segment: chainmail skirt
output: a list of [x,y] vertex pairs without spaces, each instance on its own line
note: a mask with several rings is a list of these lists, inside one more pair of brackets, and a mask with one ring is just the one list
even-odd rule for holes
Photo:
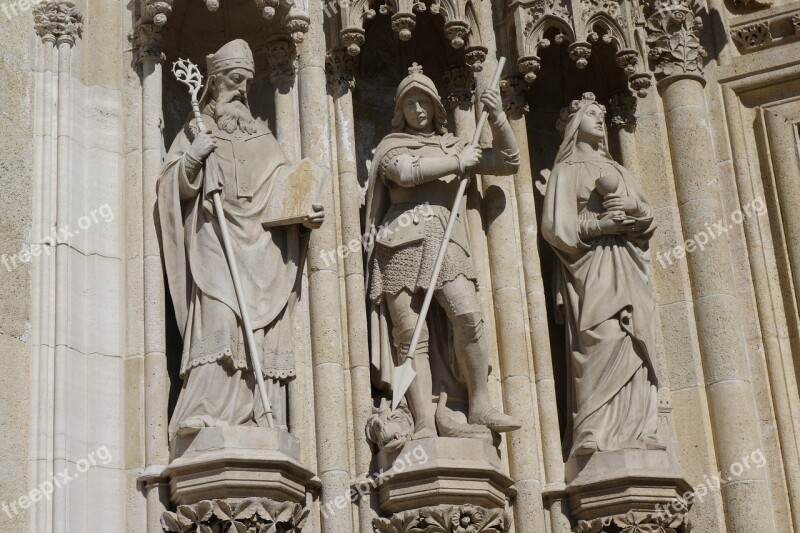
[[[377,242],[374,257],[371,264],[369,297],[376,305],[382,301],[384,294],[397,294],[406,289],[413,293],[419,290],[425,291],[429,287],[439,249],[444,236],[444,228],[441,220],[436,217],[431,217],[426,220],[425,239],[401,247],[389,248]],[[472,262],[468,254],[457,244],[449,242],[445,256],[435,289],[441,289],[444,284],[462,275],[477,284],[477,280]]]

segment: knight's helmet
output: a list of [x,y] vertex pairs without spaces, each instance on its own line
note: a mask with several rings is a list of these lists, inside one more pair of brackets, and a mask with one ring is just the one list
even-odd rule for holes
[[403,114],[403,100],[408,93],[415,89],[420,90],[430,96],[435,107],[434,120],[436,130],[440,133],[445,133],[445,131],[447,113],[442,103],[437,89],[433,81],[423,73],[423,68],[415,62],[408,69],[409,74],[400,83],[397,89],[395,99],[395,113],[392,122],[392,127],[394,131],[402,131],[405,125],[405,120]]

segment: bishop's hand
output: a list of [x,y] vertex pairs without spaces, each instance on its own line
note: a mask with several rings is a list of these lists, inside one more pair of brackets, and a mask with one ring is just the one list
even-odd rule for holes
[[199,132],[192,143],[187,152],[198,161],[202,162],[217,148],[217,144],[214,135],[209,132]]
[[303,226],[309,229],[316,229],[320,228],[324,221],[325,217],[325,213],[323,204],[316,203],[312,205],[312,210],[307,214],[305,219],[303,222]]

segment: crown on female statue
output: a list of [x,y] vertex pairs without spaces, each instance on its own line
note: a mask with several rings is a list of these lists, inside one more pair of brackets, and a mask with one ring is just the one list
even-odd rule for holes
[[255,72],[253,55],[249,46],[244,40],[238,39],[230,42],[221,47],[215,54],[211,54],[207,56],[207,75],[209,76],[227,70],[235,68],[242,68]]

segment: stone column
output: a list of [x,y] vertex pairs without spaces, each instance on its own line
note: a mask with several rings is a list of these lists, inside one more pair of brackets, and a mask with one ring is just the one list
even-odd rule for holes
[[297,161],[299,141],[297,126],[297,115],[295,73],[296,51],[294,42],[290,39],[285,37],[279,37],[267,43],[267,58],[271,69],[269,78],[273,88],[275,111],[275,120],[274,129],[276,138],[290,161]]
[[763,115],[772,166],[776,192],[782,215],[784,235],[794,283],[795,297],[800,299],[800,226],[793,215],[800,200],[800,165],[798,165],[798,148],[795,130],[796,126],[792,121],[769,110],[764,110]]
[[[57,122],[55,208],[57,228],[67,227],[70,222],[69,202],[71,181],[70,125],[71,113],[71,60],[72,50],[82,29],[82,17],[71,1],[56,5],[60,20],[56,18],[57,78],[57,99],[56,118]],[[69,369],[69,299],[70,293],[69,276],[69,243],[59,241],[55,249],[54,359],[53,368],[54,403],[53,412],[53,472],[65,472],[69,464],[68,433]],[[52,527],[53,533],[66,533],[69,522],[67,500],[68,488],[53,492]]]
[[[699,43],[701,20],[695,17],[696,5],[687,0],[668,9],[659,9],[659,5],[650,6],[648,25],[651,31],[648,42],[662,97],[682,225],[686,239],[708,231],[708,227],[719,221],[726,223],[727,215],[722,212],[719,195],[709,184],[716,179],[710,123],[705,101],[702,63],[705,53]],[[730,250],[725,234],[709,240],[705,249],[686,254],[693,289],[695,313],[718,463],[723,472],[761,446],[744,340],[740,325],[739,310],[730,262]],[[723,481],[721,487],[728,528],[732,531],[775,531],[768,488],[763,469],[751,468],[735,479]],[[678,39],[693,59],[677,63],[671,51],[670,39]]]
[[[507,176],[493,176],[483,175],[482,185],[488,223],[487,236],[500,358],[501,379],[506,413],[516,417],[523,424],[521,429],[508,434],[510,472],[518,492],[514,508],[517,527],[523,524],[535,531],[545,531],[539,444],[537,412],[532,406],[537,405],[536,390],[532,385],[528,359],[529,350],[525,319],[525,306],[520,275],[518,229],[515,224],[516,212],[514,179]],[[489,82],[497,66],[495,43],[487,43],[490,47],[482,70],[478,76],[478,95]],[[486,20],[492,21],[489,4],[481,4]],[[481,143],[488,142],[489,129],[485,128]]]
[[[51,305],[52,295],[50,277],[54,267],[54,258],[50,252],[55,246],[47,240],[55,223],[52,213],[53,135],[53,98],[54,52],[56,40],[54,24],[46,14],[45,4],[34,7],[35,30],[42,40],[41,75],[41,98],[37,103],[37,120],[41,137],[37,159],[40,163],[38,182],[39,195],[35,217],[39,225],[35,241],[48,248],[48,253],[41,254],[35,263],[34,282],[35,296],[32,315],[36,330],[31,385],[31,427],[32,447],[31,460],[35,462],[31,484],[37,486],[49,478],[48,447],[51,431],[48,421],[52,388],[49,383],[50,357],[52,342],[52,320]],[[29,526],[32,531],[46,531],[48,521],[48,502],[43,502],[31,508]]]
[[[499,367],[499,359],[495,318],[492,312],[494,305],[491,287],[491,278],[488,253],[482,215],[483,200],[481,189],[481,179],[479,175],[476,180],[468,186],[466,193],[467,217],[473,264],[478,282],[478,294],[484,314],[485,327],[484,329],[490,354],[490,363],[494,369]],[[476,121],[474,105],[476,83],[473,70],[464,64],[446,68],[443,78],[443,100],[453,113],[455,135],[470,141],[476,126]],[[493,401],[499,401],[501,396],[500,385],[495,376],[490,376],[490,392]]]
[[636,127],[636,118],[637,98],[628,92],[613,94],[609,101],[607,112],[609,116],[610,133],[616,136],[620,151],[621,162],[633,175],[638,177],[642,176],[637,153],[637,146],[635,137]]
[[570,531],[568,512],[568,499],[565,493],[564,465],[558,416],[546,304],[538,246],[538,228],[525,113],[529,110],[524,94],[528,86],[520,76],[503,79],[502,85],[505,109],[520,148],[520,169],[514,177],[521,239],[522,259],[529,326],[540,428],[545,479],[545,492],[551,495],[549,507],[552,530],[557,533]]
[[[357,58],[341,48],[328,51],[326,60],[329,90],[333,97],[339,189],[340,216],[343,246],[343,264],[344,270],[350,381],[353,421],[353,436],[356,474],[360,476],[369,473],[372,459],[372,451],[364,433],[367,421],[372,413],[370,365],[369,355],[363,250],[360,215],[363,193],[357,177],[353,103]],[[361,533],[370,532],[374,513],[371,508],[369,498],[362,497],[358,503],[358,519]]]
[[142,89],[142,214],[144,326],[144,369],[145,469],[139,481],[143,482],[147,504],[148,533],[160,532],[160,519],[169,504],[168,486],[160,474],[169,461],[168,434],[168,399],[170,382],[167,370],[165,319],[165,284],[155,218],[156,184],[162,169],[163,140],[161,130],[162,110],[163,58],[162,49],[164,37],[162,28],[145,19],[134,28],[134,40],[141,69]]
[[[308,254],[309,296],[314,389],[315,421],[317,436],[318,474],[322,482],[321,503],[323,507],[341,497],[347,497],[350,488],[349,447],[346,422],[348,415],[344,369],[345,361],[342,345],[340,311],[340,290],[336,257],[326,260],[327,252],[337,247],[335,216],[339,216],[333,201],[333,183],[323,191],[321,201],[325,207],[327,220],[320,229],[312,233]],[[301,142],[301,154],[325,168],[331,169],[329,114],[330,110],[325,68],[326,52],[322,3],[311,2],[309,6],[310,23],[308,34],[299,49],[298,66],[299,97],[303,104],[300,108]],[[322,528],[323,533],[357,532],[349,507],[323,513]]]

